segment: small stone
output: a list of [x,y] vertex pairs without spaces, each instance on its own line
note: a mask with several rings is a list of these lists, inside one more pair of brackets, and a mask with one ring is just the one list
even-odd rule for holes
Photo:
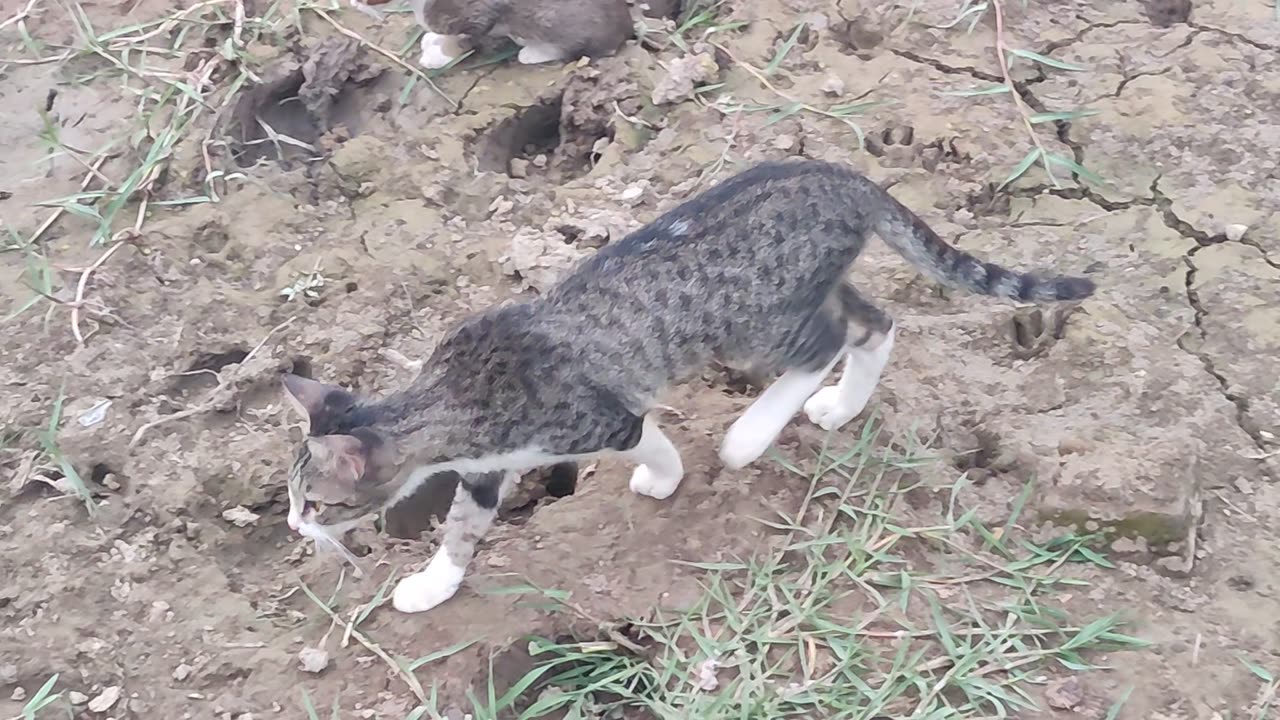
[[1233,483],[1236,489],[1243,495],[1251,495],[1254,493],[1254,489],[1250,481],[1243,477],[1238,477]]
[[1084,692],[1078,679],[1073,676],[1050,683],[1046,688],[1044,693],[1047,704],[1052,708],[1060,710],[1070,710],[1080,705],[1084,699]]
[[786,151],[792,149],[796,143],[796,138],[792,135],[780,135],[774,139],[773,144],[776,149]]
[[514,178],[528,178],[528,169],[530,165],[530,161],[520,158],[512,158],[510,162],[510,176]]
[[89,700],[88,696],[78,691],[70,691],[67,696],[70,703],[74,706],[78,706],[86,704]]
[[103,713],[112,708],[120,698],[122,693],[122,688],[119,686],[110,686],[103,690],[102,693],[88,702],[88,708],[91,712],[98,713]]
[[837,75],[831,74],[825,78],[821,86],[821,90],[825,93],[832,96],[840,96],[845,93],[846,87],[844,80]]
[[532,163],[535,167],[542,168],[546,168],[548,164],[548,156],[545,154],[537,154],[533,159]]
[[644,188],[638,184],[627,187],[619,196],[621,200],[628,201],[637,199],[644,193]]
[[20,686],[14,688],[11,695],[11,699],[14,701],[23,701],[26,697],[26,693],[25,689]]
[[315,674],[320,673],[328,667],[329,663],[329,657],[328,652],[320,648],[304,647],[298,654],[299,663],[300,669],[304,672]]
[[242,506],[235,506],[222,512],[223,519],[238,527],[242,528],[255,523],[260,519],[259,515]]
[[172,676],[174,680],[181,682],[190,677],[194,670],[194,668],[186,663],[182,663],[173,671]]
[[1224,233],[1228,240],[1235,242],[1242,240],[1245,236],[1249,228],[1246,224],[1227,224],[1224,229]]
[[112,491],[119,491],[122,487],[114,473],[107,473],[102,479],[103,486]]

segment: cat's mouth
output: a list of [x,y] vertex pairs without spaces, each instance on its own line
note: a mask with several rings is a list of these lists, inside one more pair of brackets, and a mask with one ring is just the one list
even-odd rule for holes
[[323,504],[316,501],[304,500],[301,511],[296,513],[291,512],[288,519],[288,523],[291,529],[296,531],[300,530],[303,526],[308,526],[315,525],[317,517],[323,510]]

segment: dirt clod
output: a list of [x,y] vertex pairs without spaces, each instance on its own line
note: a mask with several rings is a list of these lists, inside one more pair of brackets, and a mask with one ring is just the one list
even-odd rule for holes
[[123,691],[120,686],[109,686],[99,694],[88,702],[87,706],[90,711],[96,713],[104,713],[113,708],[120,699]]
[[1071,710],[1082,704],[1085,698],[1085,694],[1080,680],[1074,676],[1051,682],[1045,689],[1044,693],[1047,704],[1052,708],[1060,710]]
[[298,654],[298,664],[300,669],[304,672],[312,674],[317,674],[322,672],[330,665],[330,657],[328,652],[322,648],[312,647],[303,647]]

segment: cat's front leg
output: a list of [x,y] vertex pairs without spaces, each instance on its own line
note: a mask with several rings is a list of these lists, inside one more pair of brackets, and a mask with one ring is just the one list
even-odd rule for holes
[[638,464],[633,472],[630,482],[630,487],[633,492],[660,500],[665,499],[674,493],[683,478],[684,471],[681,457],[678,450],[662,431],[651,416],[645,416],[643,423],[641,438],[635,447],[624,452],[625,456]]
[[462,476],[445,522],[443,542],[425,569],[401,580],[395,587],[392,597],[393,606],[401,612],[414,613],[427,611],[450,599],[459,589],[477,545],[491,526],[502,498],[519,477],[515,472],[496,472],[475,476]]
[[452,35],[443,35],[428,31],[423,34],[420,44],[421,53],[419,63],[423,67],[429,69],[439,69],[447,66],[465,53],[467,49],[463,40],[460,36]]

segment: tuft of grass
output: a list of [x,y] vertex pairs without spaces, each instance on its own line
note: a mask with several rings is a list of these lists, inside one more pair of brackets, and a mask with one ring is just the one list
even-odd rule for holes
[[[36,720],[37,716],[41,711],[51,707],[62,699],[62,693],[54,691],[60,674],[53,674],[32,696],[24,705],[21,711],[21,715],[14,720]],[[73,718],[73,712],[70,704],[64,701],[63,705],[68,718]]]
[[[701,597],[688,608],[631,621],[634,640],[646,650],[635,654],[616,642],[566,642],[535,638],[528,648],[538,663],[506,693],[496,693],[492,682],[471,698],[474,718],[495,718],[500,711],[521,720],[545,717],[613,717],[640,711],[659,717],[695,717],[710,720],[750,717],[930,718],[1007,717],[1037,710],[1031,689],[1046,672],[1082,672],[1096,667],[1090,658],[1095,651],[1139,648],[1145,643],[1122,632],[1122,619],[1108,616],[1077,625],[1050,604],[1057,586],[1079,583],[1061,572],[1070,563],[1107,563],[1088,546],[1094,538],[1065,535],[1041,545],[1019,535],[1017,521],[1027,493],[1000,527],[988,528],[956,500],[963,477],[955,484],[947,518],[921,527],[906,515],[905,493],[920,486],[904,471],[928,461],[912,443],[881,442],[880,431],[870,422],[852,447],[834,451],[825,447],[804,463],[783,461],[783,467],[810,483],[800,509],[760,521],[783,534],[774,550],[751,557],[713,563],[685,563],[706,571]],[[922,567],[910,560],[931,549],[961,560],[957,567]]]
[[668,41],[683,52],[690,52],[692,43],[706,40],[716,34],[726,33],[746,27],[748,23],[744,21],[728,21],[722,16],[725,9],[725,0],[695,0],[685,4],[681,12],[677,17],[674,29],[666,34]]
[[38,438],[46,457],[60,469],[63,479],[73,495],[81,500],[90,516],[95,515],[96,507],[91,494],[83,479],[73,465],[62,452],[57,442],[57,433],[61,423],[65,398],[64,387],[58,391],[48,425]]

